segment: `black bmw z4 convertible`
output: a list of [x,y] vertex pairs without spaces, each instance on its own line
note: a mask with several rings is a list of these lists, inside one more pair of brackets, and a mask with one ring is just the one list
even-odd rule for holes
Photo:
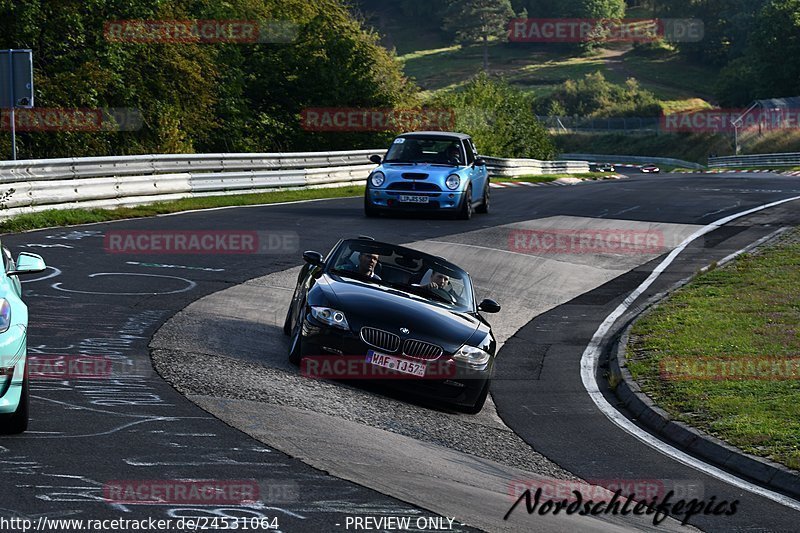
[[289,361],[300,366],[306,376],[348,380],[363,379],[401,389],[413,397],[473,414],[480,412],[488,395],[494,365],[496,342],[490,325],[480,313],[497,313],[501,307],[489,298],[476,305],[472,282],[467,272],[442,258],[405,247],[362,238],[340,240],[325,258],[318,252],[308,251],[303,254],[304,261],[284,325],[284,333],[290,336]]

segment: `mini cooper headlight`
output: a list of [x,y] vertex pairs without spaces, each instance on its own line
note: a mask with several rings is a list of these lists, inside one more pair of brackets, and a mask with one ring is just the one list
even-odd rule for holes
[[330,326],[342,329],[348,330],[349,328],[345,315],[340,311],[326,307],[312,306],[311,309],[312,316],[316,319]]
[[454,174],[450,174],[447,178],[445,183],[448,189],[453,190],[457,189],[460,184],[460,177]]
[[385,176],[381,171],[376,171],[371,175],[370,180],[371,184],[376,187],[380,187],[385,181]]
[[488,352],[474,346],[464,345],[453,355],[453,359],[459,362],[465,363],[472,368],[476,368],[483,367],[489,360],[491,356]]
[[6,299],[2,298],[0,301],[0,334],[8,330],[11,324],[11,305]]

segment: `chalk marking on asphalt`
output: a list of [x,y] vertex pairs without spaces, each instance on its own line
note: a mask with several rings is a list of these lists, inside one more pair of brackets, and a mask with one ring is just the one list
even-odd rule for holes
[[126,264],[137,266],[149,267],[156,268],[168,268],[181,269],[194,270],[214,272],[222,272],[226,269],[218,268],[203,267],[195,266],[177,265],[173,264],[151,263],[147,262],[127,261]]
[[74,293],[101,295],[163,295],[179,293],[188,291],[194,288],[198,284],[195,282],[182,277],[174,276],[161,275],[138,273],[95,273],[88,276],[90,278],[98,276],[110,276],[115,275],[134,276],[155,277],[182,280],[187,283],[187,286],[181,289],[164,292],[115,292],[93,291],[85,291],[68,289],[61,287],[61,282],[52,284],[51,287],[57,290]]
[[595,379],[601,342],[618,318],[628,310],[633,303],[661,274],[691,242],[733,220],[762,210],[800,199],[800,195],[790,198],[769,203],[724,217],[697,230],[677,246],[653,271],[600,325],[583,353],[581,360],[581,378],[586,391],[595,404],[606,417],[626,432],[665,455],[683,464],[736,487],[758,495],[800,512],[800,502],[791,498],[749,482],[695,458],[669,444],[665,443],[646,431],[638,427],[618,411],[605,399]]
[[642,206],[637,205],[611,214],[611,216],[614,216],[623,214],[640,208]]
[[56,277],[62,273],[60,269],[51,266],[47,266],[46,269],[52,269],[53,271],[51,273],[41,277],[30,279],[21,279],[20,282],[23,283],[33,283],[39,281],[41,281],[55,277]]

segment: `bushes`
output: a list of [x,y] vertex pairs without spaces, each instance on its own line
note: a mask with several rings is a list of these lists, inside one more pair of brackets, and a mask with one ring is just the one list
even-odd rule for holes
[[539,114],[550,114],[554,110],[563,110],[567,116],[576,115],[583,117],[594,117],[598,118],[634,116],[639,117],[652,117],[661,115],[661,104],[652,92],[641,89],[635,78],[629,78],[624,87],[609,83],[599,71],[578,80],[567,80],[551,96],[536,101],[536,109]]
[[437,95],[427,104],[432,107],[453,109],[455,117],[455,130],[472,135],[481,153],[499,157],[551,159],[555,156],[555,148],[546,130],[538,121],[532,111],[533,98],[510,85],[502,79],[494,79],[482,72],[461,89]]

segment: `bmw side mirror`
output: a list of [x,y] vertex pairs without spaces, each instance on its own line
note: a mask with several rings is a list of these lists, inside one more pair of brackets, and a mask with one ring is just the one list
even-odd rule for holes
[[478,305],[478,310],[488,313],[496,313],[500,311],[501,307],[498,303],[491,299],[485,299]]
[[474,165],[477,166],[486,166],[486,162],[484,159],[480,158],[479,158],[474,161]]
[[382,160],[380,156],[378,155],[371,155],[369,158],[370,161],[376,164],[381,164]]
[[323,259],[322,255],[318,252],[314,251],[305,251],[303,254],[303,259],[309,264],[313,266],[318,266],[323,263]]
[[7,272],[7,275],[19,275],[36,273],[44,271],[46,269],[46,265],[42,257],[36,254],[25,252],[21,252],[18,257],[15,269]]

